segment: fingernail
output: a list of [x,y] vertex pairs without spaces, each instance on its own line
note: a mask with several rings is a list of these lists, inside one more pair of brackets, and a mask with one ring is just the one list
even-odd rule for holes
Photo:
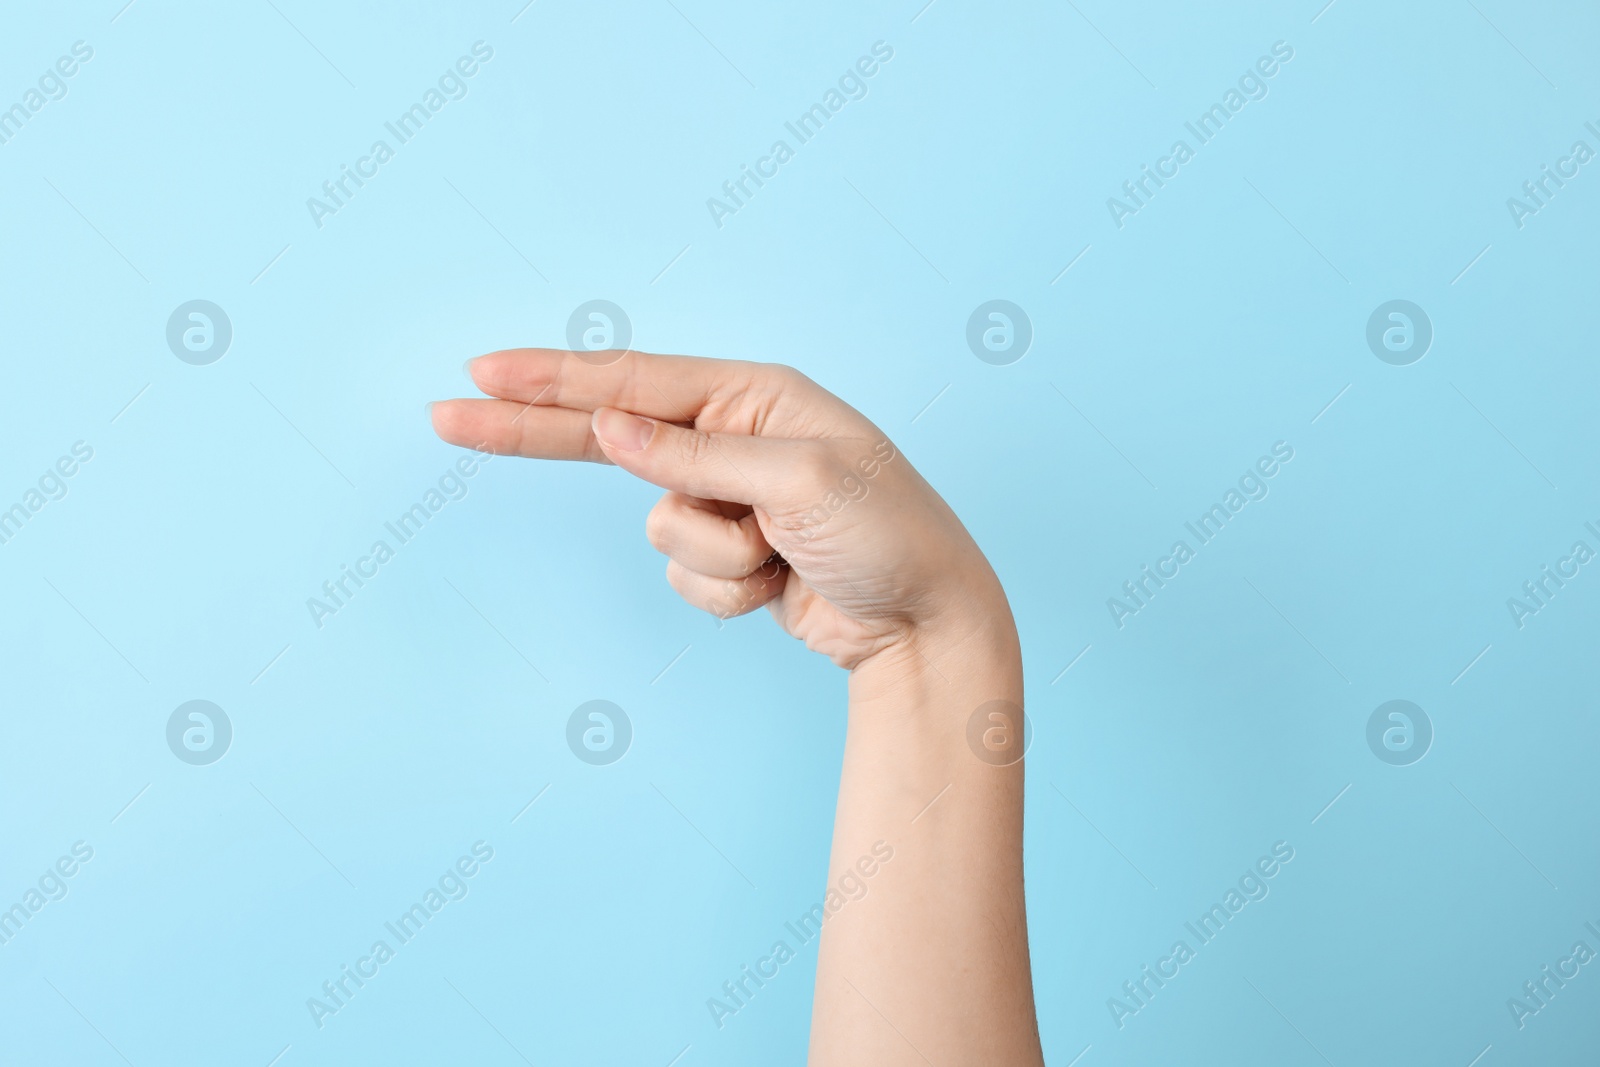
[[612,408],[603,408],[596,411],[593,420],[593,429],[598,439],[606,446],[620,451],[633,452],[641,451],[648,445],[655,428],[655,422]]
[[464,362],[462,366],[463,372],[469,380],[473,380],[472,366],[478,357],[474,357]]
[[424,410],[431,422],[433,410],[437,402],[428,402],[424,404]]

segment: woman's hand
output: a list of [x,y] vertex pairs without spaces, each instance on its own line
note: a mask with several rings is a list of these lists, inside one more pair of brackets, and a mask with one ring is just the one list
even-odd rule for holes
[[[854,672],[829,885],[852,884],[869,855],[894,859],[874,876],[872,894],[844,907],[837,891],[815,910],[826,925],[819,946],[810,1057],[813,1066],[925,1064],[921,1048],[938,1049],[947,1062],[1037,1066],[1041,1061],[1030,980],[1022,874],[1021,658],[1014,625],[995,574],[955,515],[873,423],[796,371],[775,365],[613,352],[581,353],[522,348],[473,360],[471,377],[492,399],[451,400],[433,407],[434,428],[447,441],[500,454],[612,463],[667,490],[646,523],[649,540],[669,557],[668,580],[688,602],[725,618],[766,605],[787,631]],[[1016,710],[1002,760],[972,748],[972,722],[987,730],[994,703]]]
[[494,399],[457,399],[433,406],[434,429],[446,441],[498,454],[610,463],[667,490],[646,520],[650,543],[669,557],[667,580],[690,603],[725,619],[766,605],[787,632],[852,671],[870,660],[927,656],[925,649],[957,646],[978,629],[1012,625],[999,582],[958,518],[881,431],[862,415],[792,368],[777,365],[624,352],[568,352],[519,348],[484,355],[468,365],[474,382]]

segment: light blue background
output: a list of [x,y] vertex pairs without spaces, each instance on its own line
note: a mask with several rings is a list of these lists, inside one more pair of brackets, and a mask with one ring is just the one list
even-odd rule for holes
[[[79,39],[95,56],[0,152],[3,340],[0,507],[10,506],[79,439],[95,456],[0,552],[2,908],[81,839],[95,856],[0,952],[6,1062],[91,1064],[802,1063],[815,943],[719,1031],[704,1004],[822,894],[842,738],[844,677],[757,616],[720,627],[673,596],[641,531],[654,491],[612,470],[495,460],[320,631],[304,604],[435,482],[460,453],[432,438],[423,402],[469,392],[461,361],[500,346],[563,343],[568,313],[593,297],[627,308],[640,349],[791,362],[874,418],[962,515],[1004,578],[1022,628],[1035,739],[1028,765],[1027,896],[1040,1025],[1051,1064],[1591,1064],[1600,1058],[1600,964],[1591,964],[1520,1031],[1505,1003],[1600,921],[1594,659],[1600,576],[1589,566],[1519,631],[1505,603],[1600,519],[1595,349],[1600,163],[1592,163],[1520,230],[1505,203],[1600,121],[1596,9],[1573,2],[1024,4],[713,4],[710,0],[342,5],[115,1],[13,10],[0,41],[0,106],[14,102]],[[1117,630],[1104,603],[1280,439],[1295,458],[1139,615]],[[1296,859],[1121,1030],[1105,1003],[1280,839]],[[881,39],[895,57],[741,212],[715,227],[704,203]],[[304,204],[480,39],[495,58],[321,230]],[[1139,214],[1117,229],[1105,204],[1280,39],[1295,57]],[[305,1005],[479,839],[495,858],[321,1030]],[[967,314],[997,296],[1026,308],[1037,336],[1020,363],[991,367],[965,347]],[[581,764],[563,741],[571,709],[600,697],[627,708],[637,734],[621,763]],[[1426,308],[1436,337],[1420,363],[1390,367],[1365,347],[1367,315],[1395,297]],[[1390,767],[1366,747],[1368,714],[1394,697],[1422,705],[1437,734],[1422,762]],[[193,768],[166,748],[167,716],[197,697],[224,707],[236,734],[221,762]],[[219,363],[188,366],[164,342],[168,314],[196,297],[225,307],[235,338]]]

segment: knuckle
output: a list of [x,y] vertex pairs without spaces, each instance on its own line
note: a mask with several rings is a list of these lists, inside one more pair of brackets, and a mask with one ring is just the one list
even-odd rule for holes
[[681,458],[687,465],[696,466],[705,464],[715,453],[715,445],[710,435],[703,430],[691,429],[683,435],[681,447]]
[[767,376],[774,399],[784,396],[793,398],[804,397],[818,389],[814,381],[798,369],[785,364],[767,364]]
[[663,497],[649,513],[645,521],[645,534],[650,544],[659,551],[666,552],[670,543],[670,533],[672,525],[672,519],[669,508],[668,498]]
[[810,387],[815,385],[814,381],[807,375],[796,367],[786,364],[776,364],[770,364],[783,384],[798,387]]
[[832,484],[837,477],[839,465],[831,453],[822,445],[815,445],[802,450],[795,463],[795,481],[807,494],[814,495]]
[[792,366],[778,363],[766,364],[767,373],[777,385],[789,387],[797,387],[810,380],[804,374]]

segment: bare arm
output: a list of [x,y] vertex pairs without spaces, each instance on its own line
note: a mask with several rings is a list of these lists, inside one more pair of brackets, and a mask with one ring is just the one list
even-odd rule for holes
[[875,425],[796,371],[772,365],[626,353],[522,349],[489,354],[472,364],[473,379],[490,398],[448,401],[434,407],[434,427],[445,440],[498,453],[614,464],[667,490],[645,524],[650,541],[668,557],[667,580],[687,601],[724,618],[767,607],[784,630],[851,672],[849,721],[819,959],[811,1043],[814,1064],[1040,1064],[1041,1060],[1031,991],[1022,880],[1021,663],[1013,620],[994,572],[955,515]]
[[[893,858],[867,882],[867,896],[842,908],[823,926],[811,1037],[812,1064],[1042,1064],[1031,988],[1022,873],[1023,772],[1020,757],[1021,664],[1009,611],[1002,601],[974,607],[986,627],[953,647],[929,640],[918,653],[865,664],[854,671],[850,684],[850,718],[830,869],[830,886],[837,886],[880,838],[893,848]],[[976,756],[969,742],[969,723],[978,715],[977,743],[991,763]]]

